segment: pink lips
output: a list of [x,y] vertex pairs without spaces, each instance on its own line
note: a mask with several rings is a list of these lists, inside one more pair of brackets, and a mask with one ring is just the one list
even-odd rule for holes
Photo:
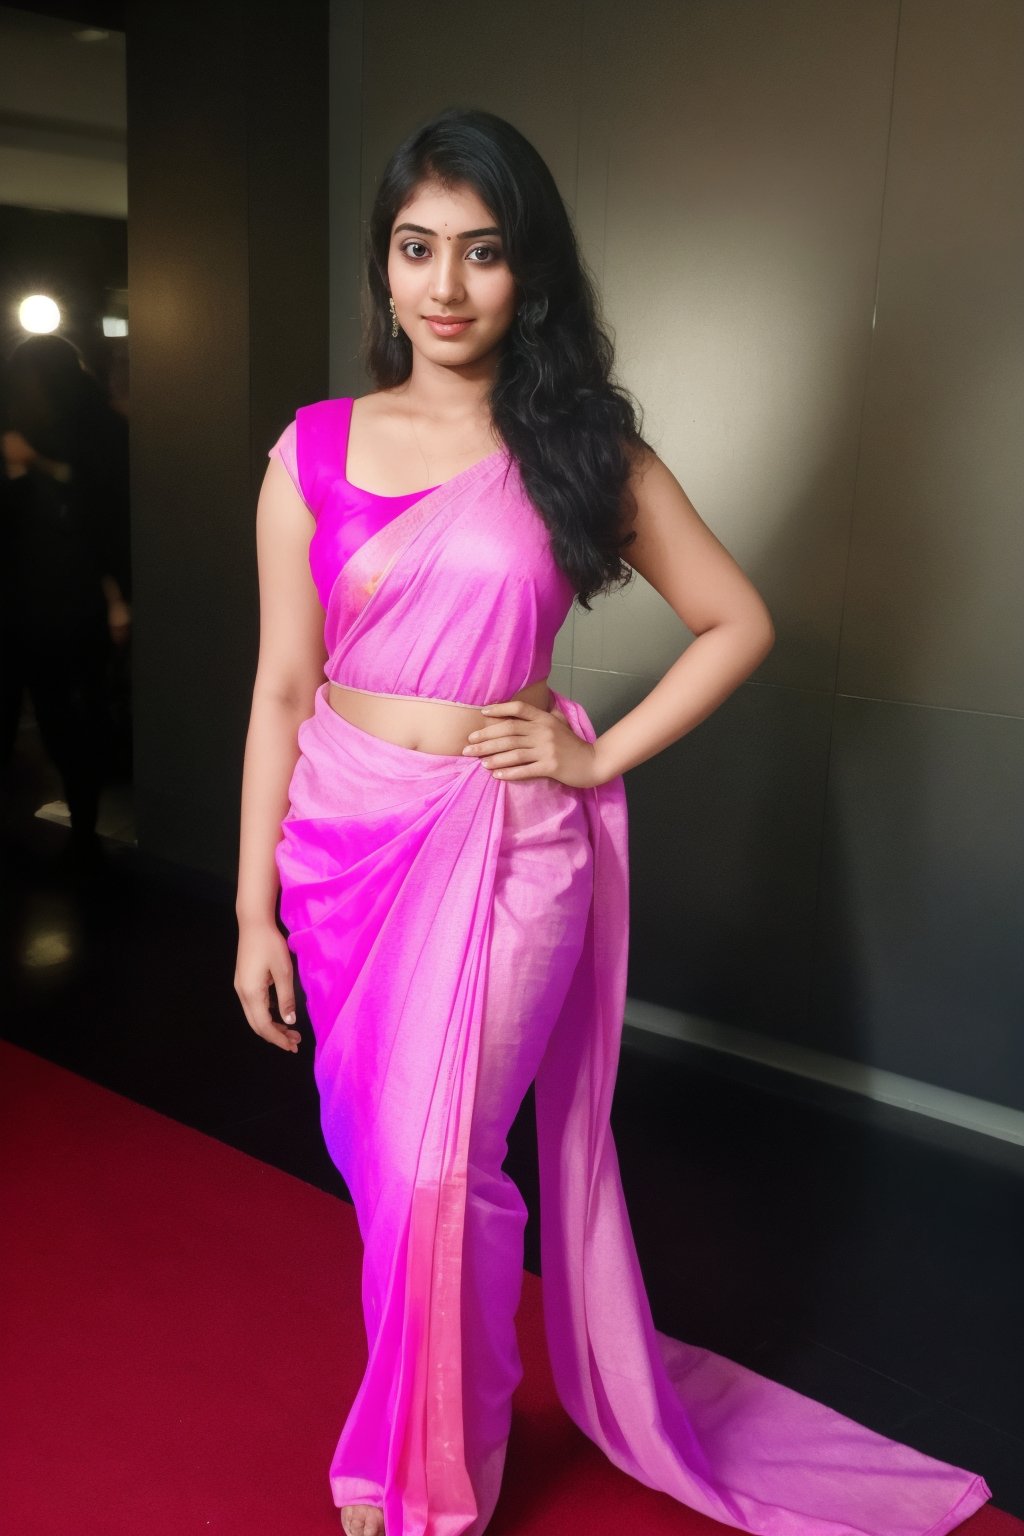
[[433,319],[427,317],[427,322],[438,336],[454,336],[462,333],[473,321],[466,320],[446,322]]

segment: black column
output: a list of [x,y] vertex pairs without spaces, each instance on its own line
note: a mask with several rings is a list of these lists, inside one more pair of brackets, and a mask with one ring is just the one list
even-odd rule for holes
[[328,0],[305,0],[302,6],[215,0],[199,9],[168,0],[128,1],[126,16],[134,615],[133,688],[136,817],[140,851],[235,880],[242,757],[259,641],[254,511],[268,449],[300,403],[324,397],[328,390]]

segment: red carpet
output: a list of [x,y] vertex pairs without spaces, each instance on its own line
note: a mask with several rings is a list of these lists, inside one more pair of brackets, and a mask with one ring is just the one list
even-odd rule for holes
[[[342,1530],[327,1487],[328,1463],[366,1359],[359,1301],[360,1242],[352,1206],[229,1146],[0,1041],[4,1239],[3,1314],[2,1530],[10,1536],[336,1536]],[[710,1536],[730,1530],[625,1477],[575,1428],[558,1403],[546,1363],[539,1279],[527,1273],[517,1327],[526,1373],[518,1391],[501,1501],[487,1536],[578,1536],[627,1531],[650,1536]],[[958,1529],[972,1536],[1019,1536],[1024,1524],[989,1504]]]

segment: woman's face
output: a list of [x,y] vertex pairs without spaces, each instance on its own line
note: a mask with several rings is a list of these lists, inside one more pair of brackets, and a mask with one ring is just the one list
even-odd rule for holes
[[[514,321],[517,299],[516,285],[505,259],[503,244],[491,212],[468,186],[448,192],[433,183],[421,185],[394,219],[388,258],[388,280],[399,324],[407,334],[414,349],[432,363],[463,368],[494,352]],[[429,323],[428,316],[449,316],[471,320],[462,330],[445,336],[436,332]]]

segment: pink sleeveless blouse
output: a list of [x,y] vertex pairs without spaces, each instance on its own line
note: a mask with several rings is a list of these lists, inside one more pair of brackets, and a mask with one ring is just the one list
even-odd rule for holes
[[[329,498],[330,486],[318,486],[316,475],[303,477],[300,471],[297,443],[298,417],[292,421],[267,456],[277,456],[284,465],[303,500],[318,523],[311,540],[309,556],[311,572],[323,605],[326,609],[331,586],[339,569],[366,539],[407,507],[437,487],[433,487],[400,496],[385,496],[355,487],[346,477],[349,435],[353,400],[347,397],[334,401],[321,402],[320,409],[330,405],[337,409],[326,413],[320,431],[330,455],[332,439],[337,458],[336,469],[341,495]],[[320,517],[320,509],[328,498],[331,502],[328,516]],[[304,469],[309,470],[308,456],[304,454]],[[311,502],[303,484],[310,485]],[[302,407],[299,414],[314,408]]]
[[[438,486],[397,497],[382,496],[352,485],[345,475],[352,400],[351,396],[304,405],[268,453],[281,460],[316,523],[308,551],[311,574],[325,612],[326,678],[336,683],[369,692],[479,706],[504,700],[549,675],[554,642],[575,597],[574,586],[554,560],[548,528],[524,491],[516,463],[506,449],[499,449]],[[418,524],[426,526],[442,503],[457,503],[469,513],[454,520],[441,539],[426,539],[422,563],[376,587],[406,549],[414,548]],[[388,526],[395,527],[394,549],[388,558]],[[503,484],[512,478],[514,495],[504,495]]]

